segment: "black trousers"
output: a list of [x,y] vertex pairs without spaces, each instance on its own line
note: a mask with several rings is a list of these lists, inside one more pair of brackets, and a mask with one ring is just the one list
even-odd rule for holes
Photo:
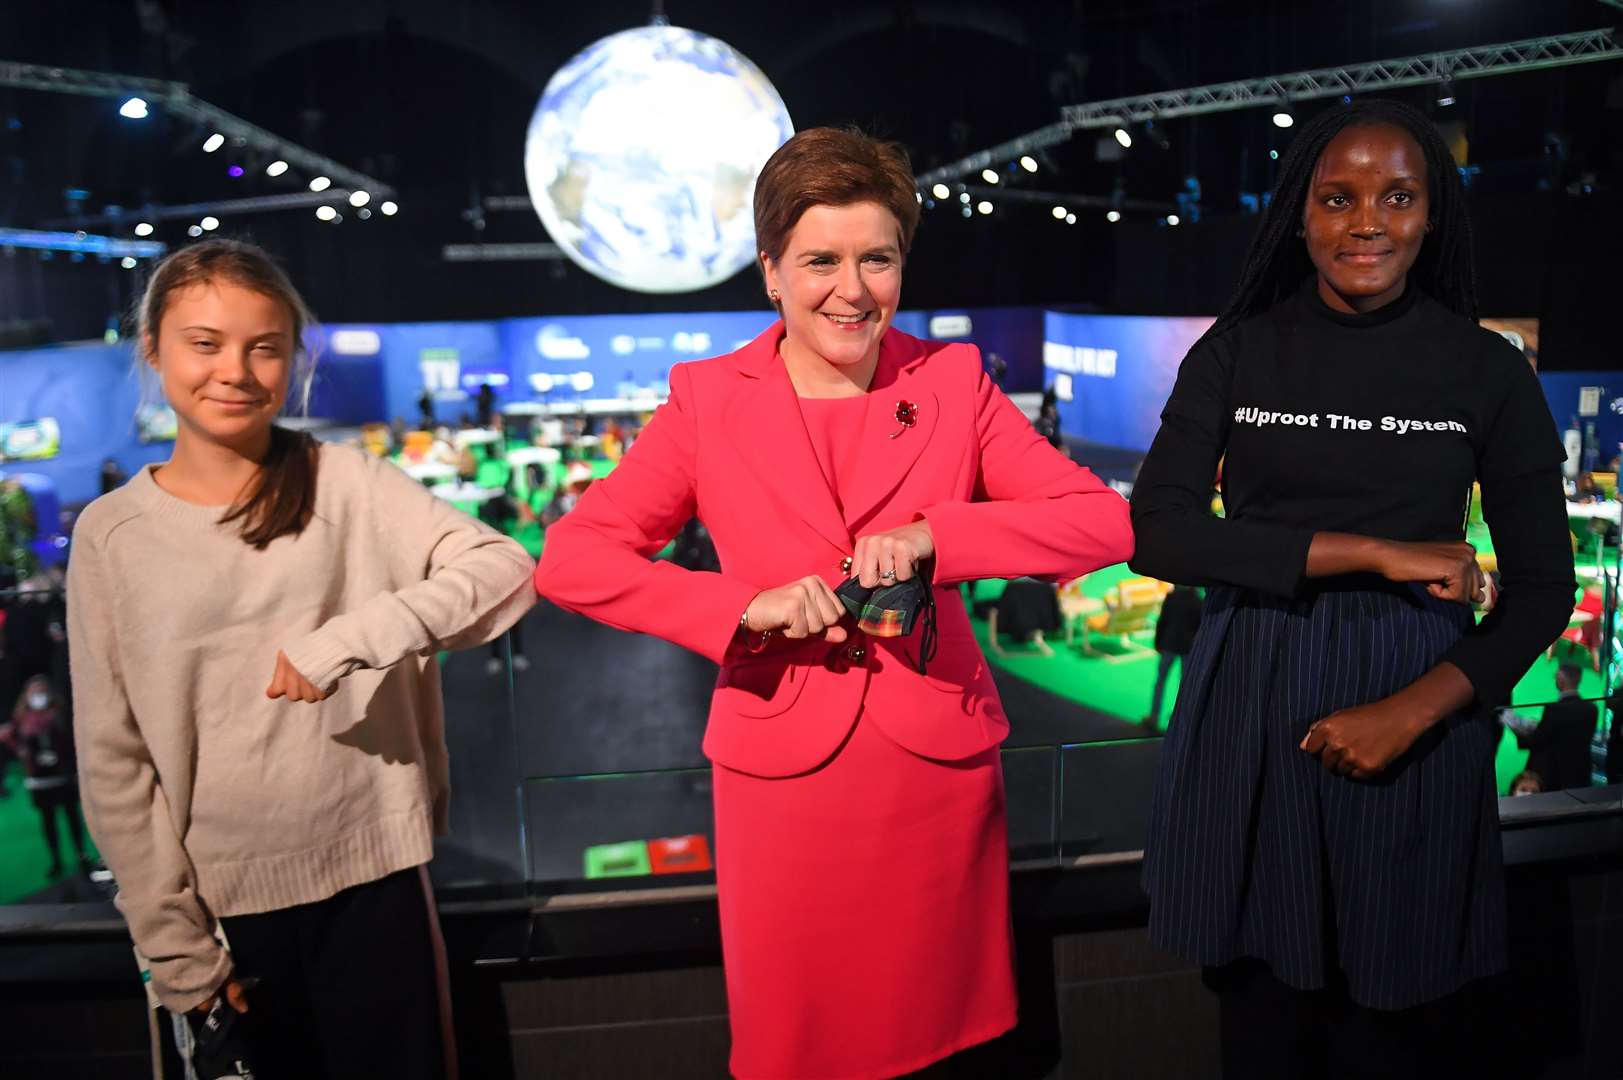
[[1231,964],[1203,969],[1203,980],[1218,996],[1222,1070],[1224,1080],[1430,1080],[1450,1076],[1468,1076],[1476,1080],[1507,1075],[1495,1058],[1494,1047],[1500,1043],[1493,1021],[1500,1000],[1492,985],[1470,986],[1444,998],[1405,1010],[1388,1011],[1366,1008],[1351,1001],[1343,984],[1305,992],[1282,983],[1260,960],[1242,959]]
[[77,784],[69,783],[54,788],[34,789],[31,793],[32,800],[41,817],[42,832],[50,854],[53,867],[60,869],[61,861],[58,822],[58,813],[65,817],[75,851],[83,859],[87,853],[79,804],[79,790]]
[[239,1026],[253,1053],[251,1060],[258,1080],[349,1080],[356,1077],[442,1078],[445,1074],[435,936],[423,880],[415,867],[343,891],[325,900],[261,914],[221,918],[238,978],[257,977],[261,982],[247,993],[249,1010]]

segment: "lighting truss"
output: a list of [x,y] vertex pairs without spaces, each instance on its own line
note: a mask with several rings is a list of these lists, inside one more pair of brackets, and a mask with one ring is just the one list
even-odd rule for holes
[[442,260],[449,262],[530,261],[548,261],[566,258],[564,252],[557,244],[541,242],[516,242],[512,243],[466,244],[447,244],[442,249]]
[[0,250],[16,248],[97,255],[108,258],[130,257],[139,258],[156,258],[164,253],[167,245],[157,241],[130,240],[86,233],[82,231],[62,232],[6,228],[0,228]]
[[145,79],[115,74],[0,60],[0,86],[109,98],[140,96],[152,106],[221,134],[233,144],[264,153],[312,175],[328,175],[336,185],[367,191],[380,198],[396,195],[392,186],[286,139],[192,95],[185,83]]
[[1174,202],[1124,198],[1119,199],[1112,195],[1093,195],[1032,190],[1019,188],[1003,188],[981,185],[963,185],[962,190],[977,201],[984,199],[995,202],[1040,204],[1051,206],[1060,205],[1071,209],[1084,208],[1113,209],[1163,214],[1170,212],[1178,212],[1180,208]]
[[1606,28],[1339,67],[1325,68],[1065,106],[1059,122],[918,176],[920,191],[939,180],[950,180],[1008,160],[1035,147],[1051,146],[1068,140],[1075,131],[1123,126],[1136,122],[1206,114],[1328,97],[1362,94],[1385,89],[1499,75],[1623,58],[1616,31]]
[[197,218],[207,215],[226,217],[323,205],[347,206],[350,190],[334,187],[319,193],[299,192],[185,204],[159,205],[137,208],[110,207],[100,214],[63,219],[44,223],[46,227],[68,225],[121,225],[136,221],[151,221]]

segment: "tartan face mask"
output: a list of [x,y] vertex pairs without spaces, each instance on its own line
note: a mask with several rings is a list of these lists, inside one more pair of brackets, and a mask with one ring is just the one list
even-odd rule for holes
[[922,621],[923,629],[916,668],[922,675],[935,652],[936,636],[935,608],[932,591],[925,577],[920,575],[906,581],[870,588],[863,586],[857,577],[850,577],[833,590],[845,608],[856,620],[861,631],[874,637],[891,638],[910,636]]

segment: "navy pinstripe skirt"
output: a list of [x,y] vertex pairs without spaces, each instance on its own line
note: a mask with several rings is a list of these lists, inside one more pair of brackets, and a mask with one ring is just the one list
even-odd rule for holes
[[1305,990],[1323,987],[1340,972],[1355,1003],[1378,1009],[1400,1009],[1441,997],[1473,979],[1506,969],[1506,916],[1493,767],[1499,731],[1489,711],[1461,712],[1430,730],[1377,780],[1363,783],[1336,775],[1297,747],[1311,723],[1338,710],[1380,699],[1422,676],[1473,621],[1467,607],[1431,599],[1422,589],[1344,578],[1289,600],[1229,587],[1211,589],[1163,748],[1152,807],[1143,881],[1151,900],[1150,935],[1162,947],[1202,965],[1220,965],[1244,957],[1260,959],[1285,983]]

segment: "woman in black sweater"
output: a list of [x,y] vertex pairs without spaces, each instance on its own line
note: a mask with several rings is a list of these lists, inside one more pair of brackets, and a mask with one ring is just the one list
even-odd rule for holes
[[[1575,584],[1558,468],[1565,456],[1535,376],[1517,349],[1477,325],[1471,239],[1458,172],[1432,124],[1409,106],[1374,99],[1324,112],[1302,128],[1287,153],[1233,302],[1185,358],[1133,496],[1137,571],[1210,590],[1162,754],[1144,870],[1153,940],[1202,966],[1218,996],[1227,1076],[1315,1076],[1328,1066],[1408,1076],[1442,1043],[1434,1018],[1471,981],[1506,969],[1506,928],[1493,761],[1500,734],[1492,710],[1567,620]],[[1473,481],[1479,481],[1504,583],[1501,598],[1479,625],[1471,614],[1484,580],[1463,531]],[[1213,476],[1222,461],[1225,518],[1208,514]]]

